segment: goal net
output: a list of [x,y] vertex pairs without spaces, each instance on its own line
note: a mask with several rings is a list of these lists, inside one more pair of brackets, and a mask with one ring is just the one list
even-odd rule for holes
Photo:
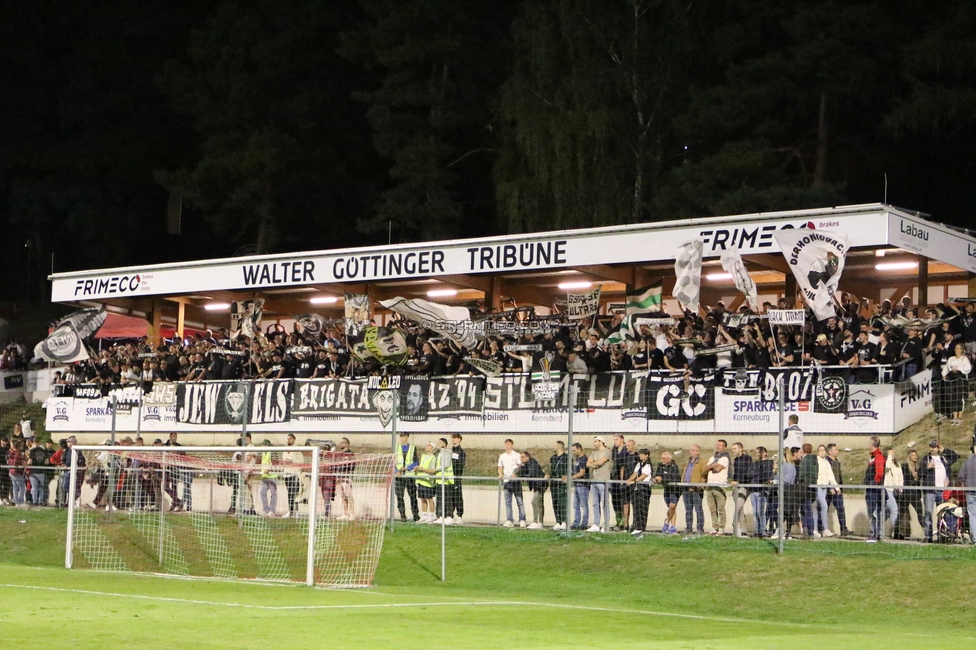
[[144,572],[193,577],[295,582],[334,587],[360,587],[372,584],[382,545],[395,459],[389,454],[357,454],[310,447],[190,447],[78,446],[81,458],[72,458],[66,558],[66,566],[98,570]]

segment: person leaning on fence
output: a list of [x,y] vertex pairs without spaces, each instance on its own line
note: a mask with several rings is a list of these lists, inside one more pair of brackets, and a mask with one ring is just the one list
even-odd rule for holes
[[816,523],[814,519],[814,514],[817,501],[817,493],[816,486],[819,473],[818,458],[813,452],[812,444],[805,443],[802,448],[802,453],[798,469],[796,481],[797,485],[805,488],[803,492],[799,494],[802,525],[804,534],[807,539],[821,536],[816,529]]
[[[437,446],[438,459],[435,485],[436,519],[432,523],[436,524],[453,525],[455,520],[450,515],[452,491],[455,480],[451,452],[447,438],[439,438]],[[446,509],[449,514],[444,514]]]
[[828,490],[826,495],[828,511],[832,505],[836,512],[840,530],[840,535],[844,537],[850,537],[852,533],[847,526],[846,515],[843,492],[840,486],[844,486],[844,481],[841,462],[839,460],[839,447],[834,443],[827,444],[827,460],[831,467],[832,472],[838,486],[837,488]]
[[923,527],[924,531],[925,542],[933,542],[933,522],[935,509],[942,501],[942,490],[950,485],[952,465],[959,459],[959,455],[952,450],[943,448],[938,441],[933,439],[929,445],[929,454],[922,458],[919,464],[919,472],[921,485],[932,489],[924,489],[923,496],[925,514]]
[[547,489],[547,481],[541,480],[545,475],[540,464],[527,450],[520,453],[520,464],[515,474],[520,477],[533,480],[526,481],[526,487],[533,495],[531,503],[533,511],[533,523],[528,526],[529,529],[536,530],[543,528],[545,512],[545,505],[544,496]]
[[419,454],[417,449],[409,440],[409,433],[401,432],[399,436],[399,443],[396,450],[396,472],[394,482],[394,490],[401,521],[406,522],[406,507],[404,493],[409,497],[413,521],[417,523],[420,519],[420,511],[418,507],[417,488],[415,481],[415,471],[419,464]]
[[726,518],[725,510],[727,498],[724,487],[728,482],[728,477],[730,461],[726,448],[727,444],[725,440],[720,439],[716,442],[715,451],[706,464],[707,474],[706,478],[705,499],[708,505],[712,528],[710,534],[720,536],[725,534]]
[[[976,488],[976,444],[970,447],[971,456],[966,460],[960,470],[957,479],[960,486],[966,488]],[[965,491],[965,497],[967,516],[967,523],[970,543],[976,544],[976,491]]]
[[589,477],[588,458],[584,452],[580,443],[573,443],[571,451],[573,457],[572,474],[574,492],[573,505],[574,519],[570,530],[587,530],[589,520],[588,502],[589,498],[589,485],[587,481]]
[[593,524],[587,532],[606,532],[604,521],[604,515],[609,515],[605,510],[605,498],[607,487],[607,482],[611,480],[612,472],[612,455],[603,437],[597,436],[593,439],[594,449],[587,462],[587,466],[590,471],[591,480],[589,497],[593,515]]
[[654,469],[650,457],[650,450],[643,448],[638,451],[638,460],[630,476],[626,479],[628,487],[633,487],[631,500],[634,516],[631,528],[631,535],[637,538],[641,538],[646,528],[648,511],[654,476]]
[[[695,532],[694,522],[697,516],[697,534],[704,534],[704,520],[702,488],[685,486],[682,496],[684,507],[686,524],[684,533],[689,536]],[[705,484],[708,470],[700,455],[700,446],[695,444],[690,446],[689,459],[682,473],[681,482],[685,484]]]
[[[766,447],[760,446],[756,448],[756,456],[751,466],[751,473],[747,481],[754,485],[764,485],[771,484],[774,479],[774,464],[772,460],[767,458],[768,453]],[[766,526],[768,497],[768,488],[758,487],[752,487],[748,489],[750,502],[753,510],[756,528],[755,537],[760,538],[765,537],[767,530]]]
[[737,442],[732,444],[732,465],[729,483],[734,486],[732,492],[734,505],[733,528],[733,535],[737,537],[746,537],[745,526],[745,504],[749,498],[749,489],[739,485],[751,483],[754,461],[752,457],[746,453],[742,442]]
[[559,439],[554,446],[554,452],[549,461],[549,472],[545,475],[549,482],[549,487],[556,524],[551,528],[556,531],[566,530],[566,518],[567,514],[566,503],[566,479],[568,471],[568,456],[565,449],[565,443]]
[[661,533],[668,534],[677,534],[676,521],[677,504],[681,496],[682,488],[678,485],[681,481],[681,471],[678,465],[673,459],[671,452],[666,451],[661,454],[661,459],[654,473],[653,482],[664,487],[664,499],[667,510]]

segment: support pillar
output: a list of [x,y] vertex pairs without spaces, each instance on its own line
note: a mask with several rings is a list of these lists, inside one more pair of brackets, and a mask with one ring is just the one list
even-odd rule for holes
[[161,340],[162,316],[162,301],[153,299],[152,304],[152,318],[151,322],[152,330],[150,337],[151,342],[154,348],[160,344]]
[[792,272],[788,271],[785,273],[784,294],[788,308],[796,308],[796,302],[797,284],[796,279]]
[[929,304],[928,295],[928,258],[919,255],[918,270],[918,302],[919,306],[924,307]]
[[176,336],[181,339],[182,339],[184,335],[185,319],[185,302],[179,302],[178,305],[177,319],[176,330]]

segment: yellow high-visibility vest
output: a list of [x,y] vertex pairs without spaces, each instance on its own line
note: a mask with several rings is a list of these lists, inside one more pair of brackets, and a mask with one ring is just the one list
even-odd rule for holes
[[[435,454],[425,454],[421,457],[420,466],[421,468],[434,470],[437,469],[437,460],[438,456]],[[434,481],[432,475],[424,473],[418,474],[417,483],[420,486],[429,487],[433,487]]]
[[414,444],[409,444],[406,454],[404,454],[402,445],[398,444],[397,446],[396,461],[396,468],[398,471],[403,470],[403,476],[411,476],[414,474],[413,470],[404,470],[407,466],[413,463],[416,452]]

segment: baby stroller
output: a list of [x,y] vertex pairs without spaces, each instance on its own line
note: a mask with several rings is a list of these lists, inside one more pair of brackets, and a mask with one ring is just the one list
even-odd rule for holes
[[952,499],[937,506],[934,515],[937,526],[937,542],[945,544],[962,543],[964,539],[965,521],[964,522],[965,509]]

